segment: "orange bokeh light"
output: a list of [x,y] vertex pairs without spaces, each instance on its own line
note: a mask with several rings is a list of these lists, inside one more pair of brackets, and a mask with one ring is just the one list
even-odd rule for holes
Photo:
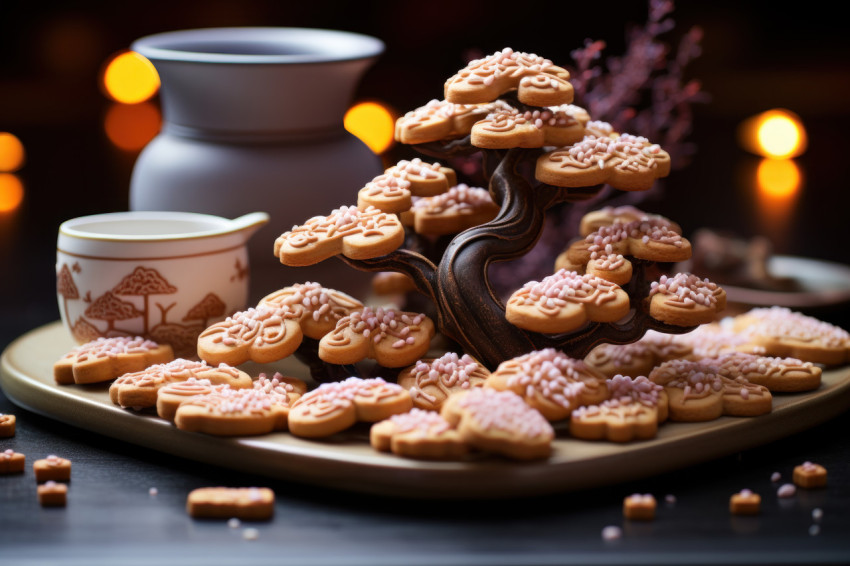
[[17,175],[9,173],[0,173],[0,213],[6,213],[16,210],[20,205],[23,200],[24,194],[24,189],[23,184]]
[[800,191],[802,183],[802,176],[799,168],[793,160],[787,159],[773,159],[765,158],[759,163],[756,174],[758,190],[765,197],[778,200],[784,200],[792,198]]
[[106,64],[101,79],[102,86],[106,94],[115,101],[127,104],[134,104],[146,101],[156,94],[160,86],[159,75],[151,62],[141,55],[132,51],[126,51],[113,56]]
[[15,172],[23,166],[25,159],[25,152],[24,147],[20,140],[13,134],[6,132],[0,132],[0,172]]
[[344,126],[346,130],[360,139],[376,154],[381,154],[391,147],[394,141],[395,113],[385,105],[379,102],[361,102],[351,107],[347,112],[344,118]]
[[138,104],[114,104],[108,109],[104,119],[104,129],[109,140],[117,147],[125,151],[139,151],[158,133],[161,127],[161,116],[157,107],[150,103],[145,102]]
[[800,118],[793,112],[782,109],[774,109],[759,114],[744,121],[739,129],[739,141],[742,147],[750,152],[764,157],[775,158],[788,158],[798,156],[805,152],[807,145],[807,134]]

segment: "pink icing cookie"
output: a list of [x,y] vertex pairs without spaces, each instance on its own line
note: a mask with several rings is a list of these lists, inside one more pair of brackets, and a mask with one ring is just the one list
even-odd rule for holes
[[517,89],[518,98],[522,103],[539,107],[572,103],[574,91],[569,81],[569,74],[565,69],[556,66],[549,60],[530,53],[515,52],[510,48],[506,48],[487,57],[471,61],[468,65],[445,82],[445,99],[453,103],[470,104],[491,102],[507,91]]
[[692,346],[677,339],[677,336],[665,334],[649,330],[644,337],[634,343],[622,345],[608,344],[603,344],[593,349],[585,358],[586,363],[600,372],[610,378],[619,375],[635,377],[648,374],[656,366],[665,361],[673,359],[690,359],[693,355]]
[[385,213],[374,207],[369,207],[364,210],[343,206],[325,217],[318,216],[310,219],[304,224],[284,233],[275,240],[274,253],[285,266],[303,266],[312,265],[339,254],[352,259],[368,259],[388,254],[402,245],[404,241],[404,229],[396,215]]
[[433,99],[426,104],[414,110],[407,113],[396,121],[395,132],[395,140],[405,145],[433,142],[465,136],[469,134],[473,125],[497,109],[510,109],[509,105],[501,100],[497,100],[491,103],[475,104],[456,104],[441,100]]
[[370,443],[377,450],[415,459],[440,460],[459,459],[467,453],[468,449],[456,430],[437,412],[414,408],[408,412],[395,415],[372,425],[370,432]]
[[535,175],[538,180],[549,185],[577,188],[594,186],[606,183],[619,190],[636,191],[649,190],[657,178],[666,177],[670,171],[670,155],[656,144],[652,144],[646,138],[629,134],[622,134],[615,137],[596,137],[590,134],[581,141],[545,154],[538,158]]
[[628,314],[630,307],[629,297],[618,285],[594,276],[582,275],[572,271],[561,270],[539,282],[535,281],[527,283],[520,289],[513,293],[506,306],[506,314],[507,320],[518,327],[537,332],[548,333],[567,332],[578,328],[588,321],[605,322],[614,322]]
[[317,340],[335,328],[336,324],[339,320],[364,306],[360,301],[340,291],[326,288],[315,282],[306,282],[302,284],[293,284],[263,297],[259,302],[258,306],[266,306],[276,308],[288,308],[299,314],[298,320],[302,331],[305,336]]
[[401,214],[401,221],[408,226],[413,226],[416,233],[435,236],[458,233],[469,228],[491,221],[499,213],[499,207],[486,189],[459,184],[440,195],[415,199],[410,210]]
[[580,407],[573,411],[570,418],[570,432],[572,436],[587,440],[597,440],[606,439],[613,442],[627,442],[652,438],[656,436],[659,423],[667,419],[667,398],[663,387],[652,382],[644,376],[633,378],[618,375],[607,381],[610,398],[594,405]]
[[410,208],[413,196],[422,197],[432,196],[443,193],[458,182],[454,171],[437,163],[427,163],[418,158],[410,160],[402,160],[365,185],[358,193],[358,208],[363,209],[372,206],[389,213],[400,213]]
[[413,400],[415,407],[427,410],[438,411],[447,398],[455,392],[483,386],[490,372],[470,356],[465,354],[461,356],[450,351],[439,358],[420,360],[415,364],[401,372],[398,377],[398,384],[409,391]]
[[324,383],[304,395],[294,403],[289,414],[289,430],[293,435],[308,438],[326,437],[349,428],[359,421],[374,423],[388,418],[392,415],[406,412],[414,407],[410,394],[399,385],[387,382],[380,378],[366,379],[351,377],[341,382]]
[[651,284],[650,293],[650,307],[649,312],[652,317],[666,323],[679,326],[694,326],[711,322],[717,318],[718,313],[724,309],[726,304],[726,293],[722,288],[707,279],[701,279],[693,274],[685,273],[679,273],[671,277],[664,275],[658,281]]
[[327,363],[344,365],[355,363],[367,358],[375,359],[383,367],[402,367],[412,364],[426,354],[435,333],[434,323],[424,314],[400,311],[393,308],[376,308],[366,307],[340,320],[334,330],[323,337],[319,344],[319,357]]
[[471,144],[476,147],[491,149],[506,149],[514,147],[536,148],[546,146],[560,146],[572,144],[582,140],[585,134],[584,124],[590,119],[585,109],[569,104],[564,104],[559,106],[523,111],[512,108],[498,109],[473,125],[471,131]]
[[98,383],[112,380],[125,373],[142,370],[152,364],[165,363],[174,359],[172,347],[167,344],[161,344],[139,337],[117,337],[107,338],[101,337],[76,348],[55,363],[53,368],[55,381],[59,384],[83,384]]
[[625,205],[616,207],[608,206],[602,208],[588,213],[583,216],[580,223],[579,232],[581,236],[585,237],[604,226],[609,226],[615,223],[625,224],[635,221],[651,220],[663,222],[673,231],[679,234],[682,233],[681,227],[677,224],[669,219],[660,215],[645,212],[631,205]]
[[263,305],[235,313],[224,320],[209,327],[200,334],[198,340],[198,357],[211,364],[224,363],[235,366],[250,360],[259,363],[268,363],[285,358],[292,354],[301,343],[303,334],[299,322],[300,314],[287,307],[277,308]]
[[465,443],[478,450],[520,460],[527,460],[548,458],[552,449],[551,444],[554,437],[554,430],[548,421],[536,410],[528,406],[521,397],[510,391],[499,391],[489,388],[474,388],[468,391],[458,393],[450,397],[441,409],[441,415],[455,428]]
[[799,392],[817,389],[821,385],[822,369],[810,362],[804,362],[795,358],[783,358],[762,356],[740,352],[724,354],[705,361],[717,367],[721,374],[731,379],[743,378],[750,383],[761,385],[773,392]]

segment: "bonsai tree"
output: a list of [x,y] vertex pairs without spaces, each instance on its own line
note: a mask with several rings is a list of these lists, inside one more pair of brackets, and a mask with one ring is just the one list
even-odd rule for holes
[[[690,257],[690,245],[667,219],[645,218],[624,222],[615,218],[577,243],[569,265],[542,281],[529,282],[505,304],[487,280],[490,263],[520,258],[534,247],[543,229],[545,211],[556,204],[581,202],[598,194],[604,185],[620,191],[644,191],[670,172],[670,154],[646,138],[615,131],[610,124],[592,120],[587,111],[574,105],[569,72],[544,58],[508,49],[474,61],[445,82],[444,100],[435,100],[401,117],[396,126],[396,139],[424,155],[442,159],[479,152],[489,194],[498,211],[485,222],[471,226],[458,223],[458,234],[443,236],[443,244],[426,250],[410,244],[417,225],[403,222],[420,199],[434,199],[457,184],[454,170],[418,159],[400,162],[359,190],[357,206],[343,206],[325,217],[315,217],[283,234],[275,241],[275,253],[286,266],[308,265],[336,256],[352,267],[363,270],[400,272],[410,277],[418,291],[428,297],[436,312],[438,329],[491,369],[505,360],[547,347],[559,348],[574,357],[584,357],[597,343],[633,343],[649,329],[667,333],[684,333],[711,319],[724,305],[724,294],[717,286],[686,274],[668,278],[658,266]],[[627,277],[617,269],[628,262]],[[609,280],[616,269],[619,283]]]

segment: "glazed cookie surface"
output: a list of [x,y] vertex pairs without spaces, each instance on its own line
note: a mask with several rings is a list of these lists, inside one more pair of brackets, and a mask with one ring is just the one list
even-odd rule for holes
[[515,147],[534,148],[546,146],[560,146],[572,144],[581,141],[585,134],[584,124],[590,119],[585,109],[569,104],[563,105],[523,111],[512,108],[501,108],[491,113],[473,125],[471,131],[471,144],[476,147],[488,149],[507,149]]
[[440,195],[415,199],[410,209],[400,215],[403,224],[414,227],[415,233],[435,236],[458,233],[467,229],[490,221],[499,213],[499,207],[493,200],[488,190],[478,187],[470,187],[464,184],[459,184]]
[[317,340],[335,328],[336,324],[339,320],[355,311],[364,308],[362,302],[338,290],[326,288],[315,282],[306,282],[288,286],[265,296],[259,301],[258,306],[266,306],[274,308],[288,308],[296,312],[299,316],[298,320],[302,331],[305,336]]
[[579,232],[581,236],[585,237],[604,226],[609,226],[616,223],[626,224],[635,221],[651,220],[663,222],[673,231],[679,234],[683,232],[678,224],[665,217],[657,214],[648,213],[633,206],[629,205],[624,205],[619,207],[607,206],[597,210],[586,213],[580,221]]
[[368,358],[376,360],[380,365],[391,368],[408,366],[424,356],[429,349],[431,340],[435,334],[435,328],[431,319],[421,313],[407,312],[392,308],[365,308],[339,320],[334,330],[323,337],[319,344],[319,357],[326,362],[333,364],[352,364]]
[[418,158],[410,160],[402,160],[365,185],[358,193],[358,207],[362,210],[372,206],[384,212],[399,213],[408,210],[412,203],[412,196],[423,197],[434,196],[445,192],[458,183],[453,170],[438,163],[427,163]]
[[449,460],[458,459],[467,454],[468,449],[458,433],[438,412],[414,408],[407,412],[395,415],[372,425],[370,432],[370,444],[378,451],[391,452],[397,455],[416,459],[439,460]]
[[530,53],[515,52],[510,48],[506,48],[487,57],[471,61],[468,65],[445,82],[445,99],[453,103],[470,104],[491,102],[510,90],[517,89],[517,96],[522,103],[537,107],[568,104],[573,101],[573,88],[569,81],[569,74],[565,69],[556,66],[549,60]]
[[142,370],[150,365],[169,362],[174,359],[172,347],[139,337],[119,337],[105,338],[101,337],[75,348],[54,364],[53,368],[55,381],[59,384],[86,384],[110,381],[125,373]]
[[795,358],[780,358],[738,352],[723,354],[705,361],[716,367],[721,374],[731,379],[736,379],[740,377],[751,383],[764,386],[772,392],[781,392],[786,393],[810,391],[818,388],[821,384],[822,370],[811,362],[804,362]]
[[588,321],[605,322],[614,322],[628,314],[630,307],[629,297],[618,285],[594,276],[579,274],[573,271],[561,270],[539,282],[535,281],[527,283],[510,297],[506,307],[506,315],[509,322],[521,328],[538,332],[547,333],[567,332],[578,328]]
[[649,294],[650,300],[649,313],[653,318],[672,325],[681,326],[694,326],[712,322],[725,307],[726,303],[726,295],[724,290],[715,283],[688,273],[679,273],[671,277],[663,274],[658,281],[652,283]]
[[277,308],[263,305],[235,313],[224,320],[207,328],[199,335],[197,348],[199,358],[211,364],[224,363],[235,366],[250,360],[259,363],[268,363],[286,358],[293,353],[301,343],[303,335],[299,322],[300,314],[287,307]]
[[648,375],[653,368],[663,362],[673,359],[690,359],[693,355],[693,348],[687,343],[677,340],[677,336],[649,330],[643,337],[634,343],[621,345],[609,344],[603,344],[593,349],[584,359],[585,363],[597,370],[609,378],[619,375],[635,377]]
[[465,136],[469,134],[474,124],[496,110],[511,108],[508,104],[500,100],[479,104],[457,104],[441,100],[433,99],[426,104],[407,113],[396,121],[395,130],[395,139],[403,144],[415,144],[433,142]]
[[618,375],[607,381],[610,398],[596,404],[579,407],[570,414],[570,434],[577,438],[588,440],[600,440],[605,439],[612,442],[626,442],[649,439],[656,436],[659,423],[667,419],[667,398],[663,387],[654,383],[644,376],[639,376],[633,379],[625,376]]
[[426,410],[439,411],[446,399],[453,393],[482,386],[490,373],[486,368],[470,356],[465,354],[461,356],[453,352],[449,352],[439,358],[419,360],[416,364],[402,371],[398,377],[397,383],[410,392],[415,407]]

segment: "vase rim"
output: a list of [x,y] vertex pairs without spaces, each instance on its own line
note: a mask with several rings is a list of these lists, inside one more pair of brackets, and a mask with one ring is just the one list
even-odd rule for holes
[[382,41],[372,36],[346,31],[312,28],[280,27],[222,27],[218,28],[200,28],[165,32],[143,37],[133,42],[130,48],[153,61],[172,61],[229,64],[305,64],[334,62],[372,58],[381,54],[385,47]]

